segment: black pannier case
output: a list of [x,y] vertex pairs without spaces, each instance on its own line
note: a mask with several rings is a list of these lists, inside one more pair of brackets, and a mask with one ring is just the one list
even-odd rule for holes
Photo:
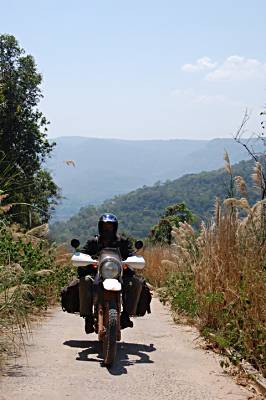
[[61,291],[61,302],[62,310],[67,312],[70,313],[78,313],[80,309],[79,298],[79,279],[74,279],[70,284],[64,287]]
[[123,276],[123,308],[127,311],[130,316],[144,316],[146,312],[150,313],[151,311],[150,309],[151,295],[150,291],[143,277],[136,275],[131,276]]
[[142,289],[143,282],[144,280],[142,277],[135,275],[131,276],[124,276],[123,279],[123,309],[128,312],[129,316],[136,316],[137,308]]
[[144,281],[138,303],[136,313],[137,316],[144,316],[146,312],[149,313],[151,313],[150,305],[152,298],[151,292],[150,291],[145,281]]

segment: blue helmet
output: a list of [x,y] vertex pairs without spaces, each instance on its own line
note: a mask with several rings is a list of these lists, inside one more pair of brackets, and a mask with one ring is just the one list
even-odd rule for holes
[[98,228],[100,236],[104,236],[106,235],[105,228],[105,224],[109,226],[112,224],[112,233],[115,238],[117,232],[118,226],[118,221],[117,217],[113,214],[106,213],[102,215],[101,215],[100,219],[99,217]]

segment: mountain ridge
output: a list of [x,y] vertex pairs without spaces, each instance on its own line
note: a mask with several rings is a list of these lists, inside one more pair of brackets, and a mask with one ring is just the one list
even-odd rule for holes
[[[197,174],[187,174],[178,179],[140,188],[123,195],[119,195],[105,201],[99,206],[88,205],[87,207],[82,207],[78,213],[65,222],[56,222],[51,227],[51,238],[60,242],[68,241],[73,237],[78,237],[81,241],[85,241],[88,235],[92,235],[96,232],[99,215],[105,212],[111,212],[117,215],[120,221],[120,231],[124,232],[135,237],[143,238],[147,236],[152,226],[157,223],[167,206],[176,203],[185,202],[188,207],[198,218],[198,222],[202,219],[208,220],[212,214],[216,197],[223,199],[229,196],[230,177],[222,167],[220,169],[212,171],[204,171]],[[232,167],[234,176],[240,175],[243,176],[249,188],[249,199],[251,203],[258,199],[258,196],[252,187],[251,173],[254,165],[253,160],[239,162]]]
[[[159,181],[163,182],[169,179],[175,179],[187,173],[197,173],[204,169],[208,170],[217,169],[223,165],[223,153],[225,147],[234,163],[248,157],[243,148],[231,139],[196,140],[186,139],[131,140],[125,139],[105,139],[81,137],[73,137],[65,136],[56,139],[57,144],[50,159],[47,163],[47,168],[51,171],[55,181],[62,190],[63,200],[61,205],[57,208],[54,220],[67,219],[82,207],[88,204],[101,204],[105,199],[110,198],[117,194],[124,194],[144,185],[152,185]],[[66,164],[66,160],[74,160],[75,166]]]

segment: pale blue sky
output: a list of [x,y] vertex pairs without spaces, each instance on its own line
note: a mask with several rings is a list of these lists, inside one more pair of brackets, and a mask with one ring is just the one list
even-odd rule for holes
[[0,32],[14,34],[27,52],[33,55],[44,78],[43,87],[44,99],[39,107],[51,121],[49,132],[50,137],[70,135],[123,138],[128,139],[229,137],[237,129],[246,106],[253,111],[253,117],[250,123],[251,130],[259,126],[258,114],[266,102],[266,26],[265,22],[266,0],[198,1],[194,0],[178,1],[137,0],[133,1],[66,1],[6,1],[0,0]]

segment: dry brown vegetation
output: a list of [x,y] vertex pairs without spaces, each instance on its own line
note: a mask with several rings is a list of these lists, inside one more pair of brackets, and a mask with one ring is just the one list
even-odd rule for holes
[[17,225],[12,226],[3,226],[0,230],[0,363],[4,359],[4,355],[8,355],[19,349],[23,343],[23,336],[30,330],[31,315],[39,315],[41,310],[45,310],[48,305],[55,303],[58,299],[60,288],[64,286],[74,272],[69,263],[70,258],[68,253],[64,247],[53,247],[46,240],[47,226],[44,225],[27,232],[22,232]]
[[[227,199],[224,211],[217,201],[216,208],[216,220],[208,227],[202,225],[200,232],[196,232],[188,223],[180,224],[180,228],[174,228],[173,233],[175,240],[174,244],[168,249],[155,248],[146,250],[145,255],[148,266],[146,272],[152,283],[158,286],[166,286],[166,296],[170,301],[173,309],[186,314],[200,321],[199,326],[204,334],[214,340],[222,348],[234,348],[233,358],[237,359],[239,353],[259,369],[265,376],[266,370],[266,247],[265,236],[264,205],[262,201],[251,207],[247,206],[247,202],[234,199]],[[238,208],[244,209],[248,215],[244,218],[239,217]]]
[[[204,229],[201,234],[201,244],[199,248],[199,260],[194,270],[196,294],[198,305],[198,314],[201,319],[203,328],[208,327],[217,332],[217,339],[220,344],[226,346],[232,346],[265,374],[266,368],[266,255],[264,205],[260,202],[251,208],[247,207],[246,201],[242,201],[226,200],[227,207],[223,213],[217,208],[217,222],[208,229]],[[243,207],[247,213],[246,219],[240,218],[235,207]]]
[[[145,258],[146,266],[143,272],[145,276],[154,287],[158,288],[162,287],[165,282],[166,277],[169,273],[173,271],[172,265],[166,265],[162,264],[162,260],[167,259],[167,260],[171,259],[171,250],[169,246],[163,246],[159,245],[155,246],[150,245],[150,246],[145,247],[143,254],[144,258]],[[175,265],[174,268],[175,270]]]
[[[216,343],[221,349],[230,348],[232,352],[231,360],[237,362],[242,357],[250,362],[266,376],[266,204],[266,200],[259,201],[251,207],[246,197],[240,199],[228,198],[222,204],[217,198],[213,220],[208,226],[202,224],[200,230],[196,231],[188,223],[180,223],[179,228],[173,228],[174,243],[168,248],[148,248],[145,255],[148,265],[146,273],[148,278],[158,286],[165,286],[164,298],[170,300],[172,308],[193,318],[199,323],[199,327],[205,336]],[[244,197],[246,191],[245,183],[241,177],[236,177],[235,182]],[[257,163],[254,170],[254,182],[259,185],[259,169]]]

